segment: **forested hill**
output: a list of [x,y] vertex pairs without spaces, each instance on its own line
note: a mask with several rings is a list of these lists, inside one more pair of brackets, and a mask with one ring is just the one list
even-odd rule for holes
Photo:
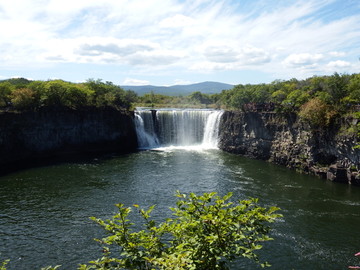
[[194,92],[200,92],[204,94],[214,94],[219,93],[223,90],[227,90],[232,89],[234,85],[216,82],[206,81],[208,82],[204,82],[193,84],[185,85],[163,86],[143,85],[145,86],[120,86],[126,90],[131,90],[135,92],[141,96],[152,91],[153,93],[171,96],[178,96],[180,95],[185,96],[190,94]]

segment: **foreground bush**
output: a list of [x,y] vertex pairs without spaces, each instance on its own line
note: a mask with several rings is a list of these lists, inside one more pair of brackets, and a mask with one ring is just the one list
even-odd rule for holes
[[[100,269],[104,270],[117,269],[154,269],[179,270],[192,269],[197,270],[230,269],[229,263],[242,258],[247,258],[263,266],[271,266],[266,262],[261,263],[256,252],[262,248],[262,243],[271,240],[269,233],[270,229],[269,225],[282,215],[274,213],[280,208],[275,207],[263,208],[257,204],[258,200],[253,198],[231,202],[232,192],[222,197],[218,196],[214,193],[204,193],[201,197],[192,193],[188,195],[177,193],[178,200],[175,208],[170,208],[173,213],[173,217],[159,224],[152,220],[150,215],[154,208],[152,205],[148,210],[141,209],[138,205],[134,205],[143,220],[143,224],[137,226],[129,220],[129,215],[132,209],[121,204],[116,205],[119,211],[111,219],[105,220],[91,217],[110,235],[102,239],[97,239],[103,246],[103,257],[80,266],[78,270]],[[7,260],[0,265],[0,270],[6,270]],[[61,266],[52,267],[50,266],[41,270],[55,270]]]
[[[268,235],[271,228],[267,225],[282,215],[274,213],[279,209],[275,207],[265,208],[258,206],[257,199],[242,200],[237,202],[230,202],[231,193],[223,197],[216,196],[216,193],[206,193],[202,196],[198,196],[192,193],[188,195],[177,193],[178,199],[176,208],[170,208],[175,216],[157,225],[150,215],[155,206],[151,206],[148,210],[140,209],[138,205],[134,205],[144,221],[142,230],[134,231],[134,224],[129,221],[128,216],[132,209],[121,204],[117,205],[119,212],[110,219],[105,221],[97,218],[91,218],[106,230],[110,235],[98,241],[104,245],[105,255],[100,259],[90,262],[90,265],[81,265],[79,269],[83,270],[92,269],[208,269],[229,269],[229,263],[240,258],[245,258],[255,261],[263,266],[269,266],[268,262],[260,263],[256,251],[262,248],[262,242],[272,240]],[[113,246],[120,247],[119,251],[113,252],[109,249]]]

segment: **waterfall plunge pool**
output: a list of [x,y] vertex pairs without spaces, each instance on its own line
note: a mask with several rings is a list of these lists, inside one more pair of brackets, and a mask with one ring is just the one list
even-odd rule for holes
[[[102,230],[87,217],[109,218],[116,211],[115,204],[120,202],[130,206],[136,204],[146,207],[155,204],[154,219],[161,220],[170,214],[168,208],[174,206],[176,189],[184,193],[192,192],[199,193],[217,191],[221,196],[232,190],[234,200],[257,196],[261,204],[266,206],[273,205],[279,206],[284,217],[273,225],[272,237],[276,240],[266,243],[260,253],[260,258],[268,261],[273,265],[271,269],[346,269],[348,265],[357,263],[353,254],[359,250],[360,242],[357,234],[360,221],[360,189],[321,180],[312,176],[298,174],[285,168],[271,164],[226,153],[210,147],[203,146],[206,123],[202,122],[203,132],[193,132],[192,143],[193,147],[175,145],[174,141],[182,139],[174,135],[162,136],[155,123],[154,130],[158,140],[164,139],[167,143],[165,147],[158,142],[158,151],[140,151],[136,153],[104,159],[99,158],[88,162],[62,164],[30,169],[0,177],[0,258],[11,258],[8,270],[38,269],[47,265],[63,265],[62,269],[76,269],[77,265],[102,256],[101,248],[92,238],[104,236]],[[242,258],[232,269],[259,269],[255,265]],[[163,122],[170,125],[169,116],[163,116]],[[201,117],[195,113],[192,117],[197,122]],[[180,126],[179,121],[171,125]]]

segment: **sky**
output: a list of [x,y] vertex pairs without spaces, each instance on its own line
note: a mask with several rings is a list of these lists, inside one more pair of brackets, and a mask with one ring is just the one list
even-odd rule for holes
[[91,79],[100,79],[120,85],[171,85],[196,83],[206,81],[215,81],[232,84],[246,84],[269,83],[275,80],[303,79],[317,75],[330,75],[336,72],[351,74],[360,72],[360,0],[354,0],[196,0],[0,0],[0,79],[20,77],[36,80],[61,79],[73,82],[81,82]]

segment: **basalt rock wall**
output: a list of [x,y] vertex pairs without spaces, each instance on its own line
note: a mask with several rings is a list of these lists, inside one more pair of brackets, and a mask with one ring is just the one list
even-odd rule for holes
[[0,174],[35,161],[44,161],[52,158],[61,157],[70,157],[76,155],[86,155],[111,152],[129,152],[134,151],[137,147],[137,139],[133,119],[133,115],[129,112],[110,109],[87,109],[79,110],[57,109],[18,113],[12,112],[4,112],[0,114]]
[[332,181],[348,183],[360,186],[360,150],[353,147],[358,143],[356,135],[351,131],[351,126],[355,126],[358,120],[349,118],[339,120],[326,129],[319,128],[315,129],[300,121],[295,114],[281,114],[269,112],[240,112],[226,111],[223,115],[220,125],[219,144],[220,149],[229,152],[239,154],[253,158],[265,160],[291,168],[302,172],[314,174]]

